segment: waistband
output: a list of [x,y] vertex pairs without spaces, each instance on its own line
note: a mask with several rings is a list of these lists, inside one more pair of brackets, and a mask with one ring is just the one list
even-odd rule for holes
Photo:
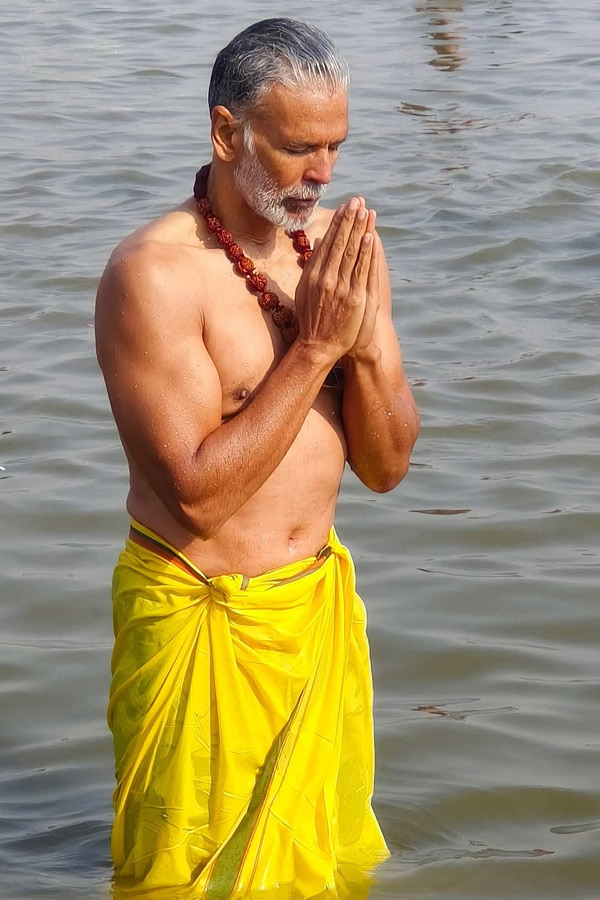
[[[187,557],[159,535],[141,523],[131,519],[128,537],[130,541],[182,570],[208,587],[212,587],[216,579],[221,579],[225,576],[208,577]],[[239,590],[246,590],[252,583],[273,581],[273,587],[293,582],[316,571],[322,566],[335,550],[342,549],[334,529],[332,528],[327,542],[314,557],[308,557],[252,577],[240,573]]]

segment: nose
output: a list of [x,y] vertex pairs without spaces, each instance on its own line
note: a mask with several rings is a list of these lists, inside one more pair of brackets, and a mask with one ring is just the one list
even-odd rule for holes
[[333,166],[328,150],[324,149],[312,156],[304,173],[304,180],[314,182],[325,185],[331,183]]

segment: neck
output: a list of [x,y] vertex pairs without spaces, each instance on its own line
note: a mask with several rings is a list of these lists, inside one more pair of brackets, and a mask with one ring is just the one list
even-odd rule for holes
[[[271,310],[275,324],[280,328],[284,340],[288,345],[294,342],[299,332],[298,322],[291,308],[281,304],[277,293],[269,289],[267,276],[258,272],[252,259],[246,255],[231,233],[216,214],[208,194],[208,179],[209,167],[205,166],[197,173],[194,188],[194,195],[199,213],[204,219],[209,231],[224,250],[234,266],[234,270],[245,279],[248,290],[258,296],[259,305],[265,310]],[[313,255],[310,243],[303,230],[295,230],[287,233],[298,255],[301,266]]]
[[262,251],[272,250],[278,238],[284,235],[282,230],[256,213],[246,203],[235,183],[232,165],[223,164],[220,160],[213,158],[207,184],[207,195],[215,213],[224,225],[235,237],[237,242],[250,243]]

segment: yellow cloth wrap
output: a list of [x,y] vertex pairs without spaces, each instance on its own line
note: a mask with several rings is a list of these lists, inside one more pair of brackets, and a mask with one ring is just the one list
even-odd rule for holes
[[136,521],[132,525],[145,547],[128,538],[113,575],[113,601],[115,640],[108,719],[114,738],[117,781],[112,845],[116,890],[148,897],[161,888],[187,885],[190,898],[287,898],[343,895],[348,879],[356,881],[389,855],[371,806],[374,766],[371,679],[364,604],[356,593],[352,559],[333,531],[322,554],[249,579],[238,574],[206,578],[183,555]]

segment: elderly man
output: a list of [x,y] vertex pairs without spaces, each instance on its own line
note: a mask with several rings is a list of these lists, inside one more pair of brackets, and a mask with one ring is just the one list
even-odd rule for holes
[[315,27],[286,19],[269,19],[242,31],[216,58],[209,89],[212,159],[197,175],[193,198],[125,239],[113,253],[99,286],[96,315],[98,356],[129,465],[131,530],[113,579],[115,641],[109,720],[114,735],[117,779],[112,847],[117,883],[142,890],[186,884],[195,896],[226,897],[312,895],[341,888],[348,871],[371,868],[388,853],[371,808],[373,781],[372,697],[364,608],[355,591],[353,562],[332,528],[338,491],[346,460],[364,484],[378,492],[391,490],[406,474],[419,418],[404,374],[392,321],[389,280],[373,212],[356,196],[333,211],[317,208],[347,134],[347,68],[329,38]]

